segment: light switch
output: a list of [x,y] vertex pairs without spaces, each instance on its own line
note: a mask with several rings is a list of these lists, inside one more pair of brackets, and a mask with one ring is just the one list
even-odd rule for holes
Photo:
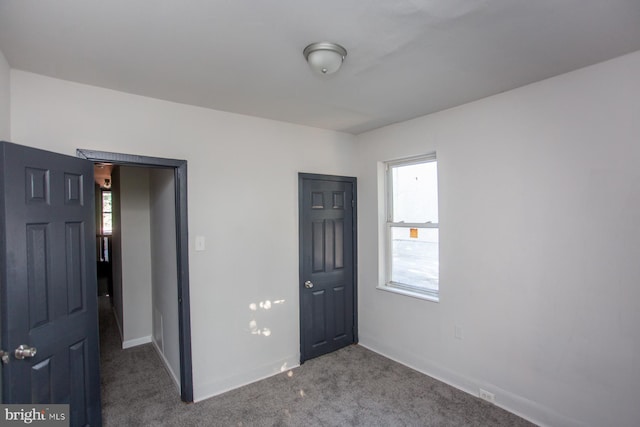
[[457,339],[462,340],[463,338],[463,330],[461,326],[456,325],[454,328],[454,337]]
[[204,251],[205,249],[205,237],[203,236],[196,236],[195,239],[195,251]]

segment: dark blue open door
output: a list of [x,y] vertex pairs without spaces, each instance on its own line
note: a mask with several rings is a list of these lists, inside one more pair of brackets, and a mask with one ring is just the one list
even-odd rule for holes
[[[89,161],[0,141],[0,225],[2,229],[0,245],[0,282],[2,349],[10,353],[9,362],[3,365],[3,403],[61,403],[70,405],[71,426],[101,426],[96,269],[95,248],[93,164]],[[17,357],[16,350],[22,345],[27,348],[24,359]]]
[[300,318],[301,340],[301,362],[336,350],[340,348],[357,342],[356,283],[355,261],[356,257],[355,232],[355,178],[308,174],[299,174],[300,266]]

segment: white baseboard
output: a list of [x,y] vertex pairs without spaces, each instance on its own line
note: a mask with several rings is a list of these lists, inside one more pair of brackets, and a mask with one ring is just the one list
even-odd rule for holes
[[463,391],[477,397],[479,388],[485,389],[500,397],[496,400],[495,405],[542,427],[547,426],[562,427],[575,427],[581,425],[579,421],[567,418],[549,408],[484,381],[464,376],[438,365],[421,355],[417,355],[402,349],[391,347],[365,334],[360,333],[360,345],[368,349]]
[[240,374],[218,379],[217,381],[202,385],[198,385],[194,384],[194,402],[198,402],[223,393],[230,390],[282,373],[294,368],[299,367],[299,354],[277,361],[244,372]]
[[149,336],[146,336],[129,340],[123,341],[122,346],[123,349],[125,349],[133,347],[140,345],[146,344],[151,342],[151,335],[147,335]]
[[181,391],[180,388],[180,382],[179,378],[173,370],[170,364],[166,358],[164,354],[160,349],[156,341],[152,339],[152,344],[163,363],[166,370],[169,374],[173,381],[176,387],[179,396]]

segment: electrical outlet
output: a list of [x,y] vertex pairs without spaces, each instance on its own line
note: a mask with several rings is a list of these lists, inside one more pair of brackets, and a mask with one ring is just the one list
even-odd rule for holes
[[495,395],[492,393],[483,389],[479,389],[479,397],[482,399],[487,401],[491,403],[495,403]]

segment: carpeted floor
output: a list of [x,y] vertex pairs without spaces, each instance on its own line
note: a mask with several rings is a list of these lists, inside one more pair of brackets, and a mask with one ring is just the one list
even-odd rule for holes
[[118,331],[107,299],[103,297],[101,301],[100,323],[103,420],[105,427],[144,426],[451,426],[532,426],[532,424],[499,408],[359,346],[351,346],[307,362],[300,367],[195,404],[187,404],[180,401],[178,393],[151,344],[121,351]]

